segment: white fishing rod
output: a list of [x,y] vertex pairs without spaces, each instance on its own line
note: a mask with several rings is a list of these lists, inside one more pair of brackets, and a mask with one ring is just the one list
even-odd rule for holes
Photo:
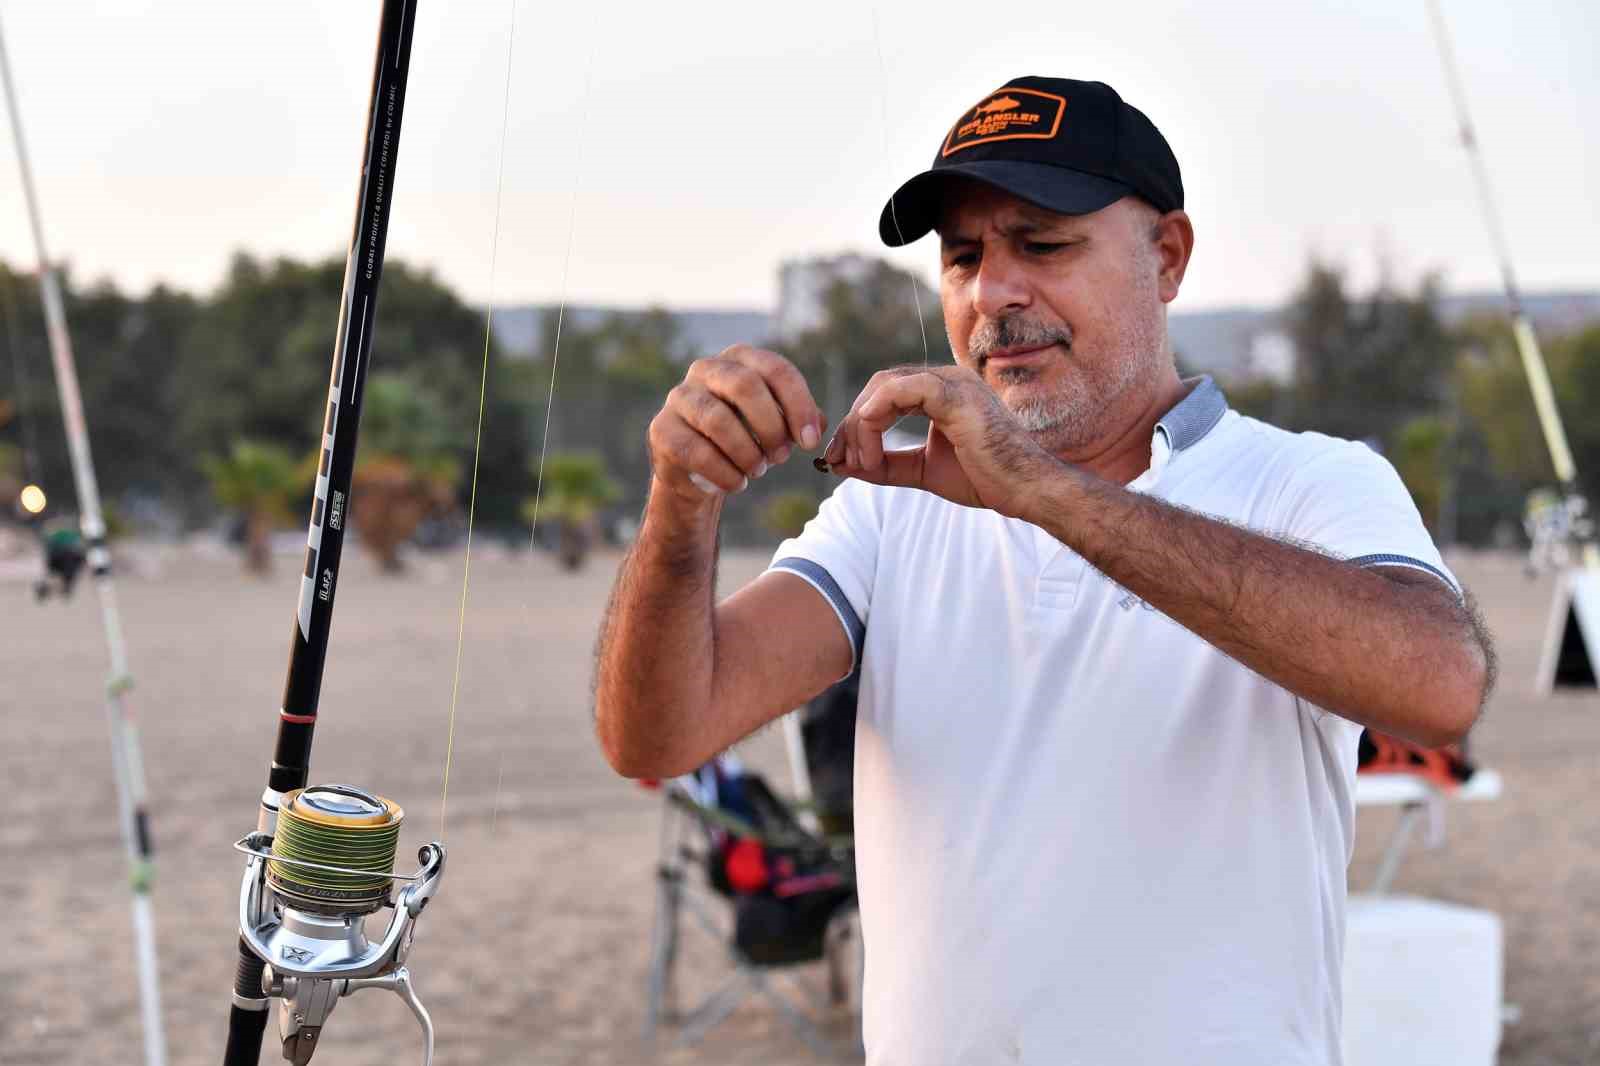
[[146,788],[135,720],[126,698],[131,682],[106,541],[106,532],[58,278],[49,260],[4,37],[0,31],[0,70],[38,263],[38,279],[79,504],[80,523],[99,600],[110,662],[106,704],[121,832],[128,857],[145,1063],[149,1066],[165,1066],[166,1048],[161,1015],[155,931],[152,910],[153,852],[146,805]]
[[[1428,0],[1427,4],[1444,73],[1457,116],[1461,141],[1470,161],[1486,223],[1499,265],[1511,316],[1513,331],[1558,481],[1565,496],[1571,498],[1579,493],[1576,467],[1555,400],[1546,365],[1533,326],[1523,306],[1514,273],[1510,252],[1468,107],[1451,42],[1439,0]],[[1585,567],[1600,571],[1600,548],[1590,539],[1582,547]]]

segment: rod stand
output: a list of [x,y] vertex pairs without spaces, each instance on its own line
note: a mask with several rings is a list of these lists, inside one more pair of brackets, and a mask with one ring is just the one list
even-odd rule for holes
[[417,1018],[424,1040],[423,1066],[432,1066],[434,1032],[430,1017],[417,996],[404,963],[414,939],[417,920],[440,884],[446,857],[445,847],[437,842],[424,845],[417,854],[421,865],[416,874],[395,878],[407,882],[390,904],[394,912],[382,937],[373,943],[365,934],[365,921],[371,909],[340,911],[334,907],[312,909],[285,899],[273,889],[266,876],[269,835],[255,832],[235,845],[250,856],[240,885],[239,932],[251,951],[266,964],[262,977],[262,994],[278,999],[278,1023],[284,1058],[296,1066],[306,1066],[313,1055],[326,1021],[341,998],[368,987],[396,992]]

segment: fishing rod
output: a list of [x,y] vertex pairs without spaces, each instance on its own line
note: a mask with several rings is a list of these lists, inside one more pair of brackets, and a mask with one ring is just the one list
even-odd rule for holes
[[149,1066],[164,1066],[166,1050],[161,1014],[156,942],[151,897],[155,861],[146,800],[146,785],[136,722],[126,696],[132,686],[106,539],[106,531],[58,277],[49,258],[10,65],[0,31],[0,69],[38,264],[38,282],[78,499],[80,525],[98,597],[110,662],[106,705],[121,833],[128,859],[145,1062]]
[[[1547,368],[1534,329],[1521,300],[1509,248],[1469,110],[1447,26],[1438,0],[1427,0],[1437,48],[1457,118],[1460,140],[1469,158],[1487,228],[1499,265],[1516,343],[1530,387],[1538,417],[1562,492],[1570,510],[1574,502],[1581,500],[1576,467],[1554,396]],[[1600,547],[1588,538],[1582,548],[1585,567],[1600,571]]]
[[[439,887],[447,854],[442,843],[426,844],[418,853],[420,868],[413,874],[392,873],[403,810],[390,800],[349,784],[306,787],[354,471],[358,430],[392,201],[415,15],[415,0],[383,0],[354,228],[347,256],[308,541],[277,738],[255,830],[234,845],[248,856],[240,890],[238,956],[223,1066],[257,1066],[271,1000],[275,998],[283,1057],[298,1066],[309,1062],[328,1017],[342,997],[370,987],[398,993],[417,1019],[424,1037],[424,1066],[431,1064],[435,1031],[404,966],[421,912]],[[394,912],[384,933],[373,943],[363,929],[368,916],[386,907]]]

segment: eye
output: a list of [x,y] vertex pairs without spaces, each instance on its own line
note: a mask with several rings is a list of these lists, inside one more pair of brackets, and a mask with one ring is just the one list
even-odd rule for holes
[[945,270],[964,270],[973,268],[977,265],[979,257],[975,251],[961,251],[948,254],[945,258]]
[[1050,255],[1069,246],[1067,242],[1052,242],[1026,241],[1023,248],[1029,255]]

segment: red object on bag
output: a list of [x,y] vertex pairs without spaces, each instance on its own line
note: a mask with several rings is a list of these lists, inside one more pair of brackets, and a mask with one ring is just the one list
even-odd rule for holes
[[764,848],[759,842],[748,839],[740,839],[733,842],[725,852],[724,866],[730,886],[738,893],[757,893],[767,886],[769,878]]

